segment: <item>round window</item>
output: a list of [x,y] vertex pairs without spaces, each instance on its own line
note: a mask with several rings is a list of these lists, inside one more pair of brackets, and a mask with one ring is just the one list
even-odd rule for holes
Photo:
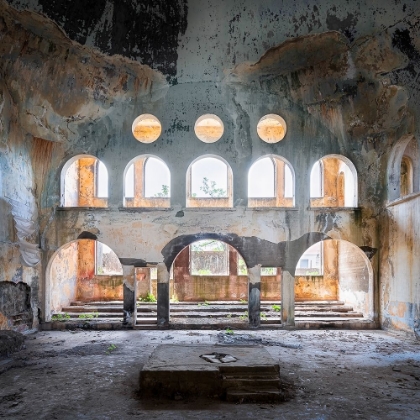
[[206,143],[212,143],[218,141],[222,137],[224,130],[224,126],[222,120],[217,116],[213,114],[205,114],[197,119],[194,128],[196,136],[202,141]]
[[143,143],[151,143],[157,140],[161,133],[162,129],[160,121],[154,116],[150,114],[142,114],[134,120],[132,127],[132,131],[135,138],[139,141]]
[[261,118],[257,126],[257,132],[259,137],[264,141],[268,143],[276,143],[282,140],[286,134],[287,128],[286,123],[284,119],[278,115],[274,114],[268,114]]

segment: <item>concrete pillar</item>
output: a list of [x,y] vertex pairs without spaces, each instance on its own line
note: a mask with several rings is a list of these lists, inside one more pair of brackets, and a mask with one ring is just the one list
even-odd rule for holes
[[166,327],[169,325],[170,309],[169,277],[169,273],[165,264],[163,263],[158,263],[157,268],[157,327]]
[[294,326],[295,324],[294,316],[295,304],[295,290],[294,288],[295,284],[295,280],[293,275],[288,271],[284,270],[282,273],[281,290],[282,303],[281,308],[281,320],[283,326]]
[[261,279],[261,265],[255,265],[257,266],[248,269],[248,283],[249,287],[248,306],[248,310],[249,324],[251,328],[258,328],[260,325],[260,301]]
[[135,267],[123,265],[123,325],[130,327],[134,327],[136,324],[137,316],[136,295],[137,295],[136,291],[137,283],[135,280]]

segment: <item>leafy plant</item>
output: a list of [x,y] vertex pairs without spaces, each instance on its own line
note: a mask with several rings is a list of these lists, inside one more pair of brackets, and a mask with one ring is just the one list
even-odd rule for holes
[[246,311],[243,316],[242,314],[239,318],[242,320],[247,320],[248,318],[248,311]]
[[207,177],[204,177],[202,181],[202,185],[200,189],[204,194],[209,196],[212,197],[226,197],[226,191],[222,188],[217,188],[216,186],[216,182],[208,179]]
[[234,333],[234,331],[232,329],[228,327],[227,329],[226,327],[225,334],[229,335],[233,335]]
[[267,318],[267,314],[263,312],[260,314],[261,319],[266,320]]
[[227,318],[231,318],[232,316],[232,315],[230,312],[228,315],[227,313]]
[[106,354],[109,354],[117,349],[117,346],[114,344],[110,344],[108,348],[107,349]]
[[77,317],[80,319],[89,320],[94,319],[99,317],[99,313],[98,312],[94,312],[94,313],[81,314]]
[[68,313],[60,314],[60,313],[52,316],[51,321],[60,321],[62,322],[70,320],[70,315]]
[[247,302],[247,300],[241,299],[239,301],[240,304],[246,304]]
[[156,197],[160,197],[165,198],[169,197],[169,186],[167,185],[162,185],[161,189],[162,190],[154,195]]
[[273,306],[272,304],[272,309],[276,312],[280,312],[281,310],[281,305],[278,305],[274,304]]
[[137,299],[141,302],[149,302],[153,303],[157,302],[157,300],[155,296],[151,293],[149,292],[144,296]]

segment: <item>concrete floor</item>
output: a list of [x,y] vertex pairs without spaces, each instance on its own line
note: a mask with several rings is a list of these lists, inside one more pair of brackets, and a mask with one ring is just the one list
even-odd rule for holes
[[204,400],[140,400],[139,395],[139,371],[155,347],[160,344],[213,344],[218,342],[217,331],[49,331],[27,336],[26,348],[13,355],[14,367],[0,375],[0,419],[129,419],[137,418],[152,419],[220,419],[224,418],[299,419],[418,419],[420,410],[420,341],[410,338],[390,335],[382,331],[269,331],[235,331],[234,335],[249,334],[267,341],[265,347],[272,357],[280,363],[281,375],[294,381],[296,392],[295,399],[279,405],[263,404],[235,404]]

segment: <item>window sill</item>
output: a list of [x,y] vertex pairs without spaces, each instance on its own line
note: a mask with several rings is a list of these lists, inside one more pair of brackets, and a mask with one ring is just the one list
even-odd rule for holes
[[168,211],[173,211],[174,209],[170,207],[118,207],[118,211],[123,212],[146,212],[163,211],[167,212]]
[[265,207],[258,206],[260,207],[246,207],[246,211],[289,211],[297,211],[300,210],[296,207],[271,207],[273,206],[267,207],[269,206]]
[[57,211],[108,211],[110,210],[109,207],[57,207]]
[[391,207],[405,202],[410,201],[418,197],[420,197],[420,192],[415,192],[402,197],[400,197],[394,200],[390,201],[387,202],[386,207]]
[[325,211],[329,212],[346,211],[352,212],[355,211],[359,211],[362,209],[359,207],[308,207],[307,210],[312,211]]
[[184,212],[188,212],[192,211],[194,212],[207,211],[235,211],[238,209],[231,207],[186,207],[182,209]]

